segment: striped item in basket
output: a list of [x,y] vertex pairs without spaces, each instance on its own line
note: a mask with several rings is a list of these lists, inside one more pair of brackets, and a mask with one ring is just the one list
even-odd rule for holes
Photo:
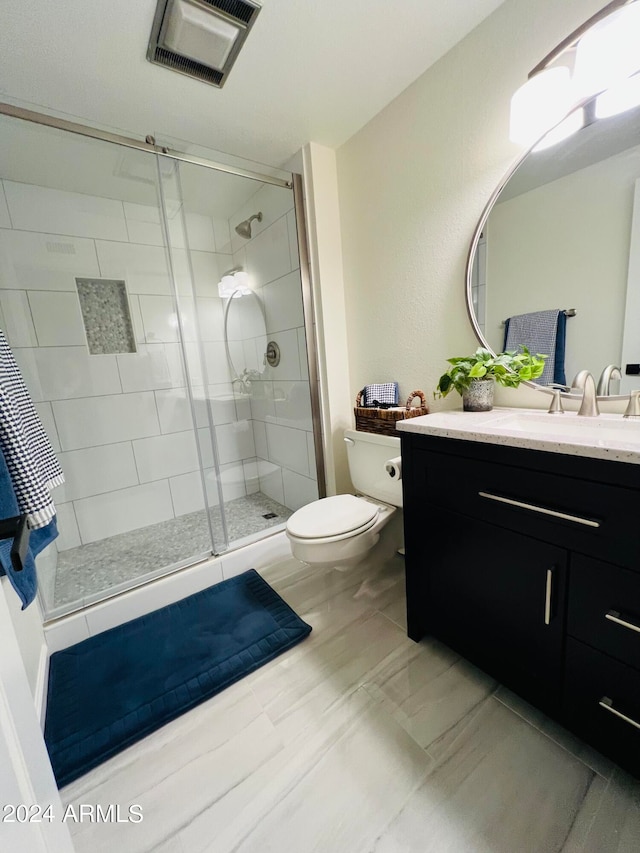
[[388,383],[383,383],[366,385],[363,391],[363,406],[368,407],[374,406],[377,403],[384,403],[394,406],[398,406],[399,392],[399,386],[397,382],[392,382]]

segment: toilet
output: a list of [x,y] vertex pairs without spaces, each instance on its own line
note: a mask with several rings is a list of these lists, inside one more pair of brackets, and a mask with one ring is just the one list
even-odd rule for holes
[[343,494],[317,500],[294,512],[287,521],[286,531],[294,557],[313,566],[346,569],[359,563],[379,541],[382,528],[388,523],[398,507],[402,507],[402,484],[396,471],[392,474],[384,467],[389,461],[400,456],[400,438],[346,429],[344,436],[351,479],[357,494]]

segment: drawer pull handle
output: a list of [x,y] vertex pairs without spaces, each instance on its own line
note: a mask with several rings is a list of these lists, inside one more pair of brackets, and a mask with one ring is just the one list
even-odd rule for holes
[[600,522],[569,514],[543,507],[523,502],[513,499],[480,491],[478,493],[480,497],[543,514],[570,521],[590,527],[596,528],[600,528]]
[[546,580],[545,602],[544,619],[545,625],[549,625],[551,621],[552,588],[553,580],[553,569],[547,569]]
[[640,730],[640,723],[627,716],[616,709],[613,706],[612,700],[608,697],[604,696],[599,702],[599,706],[631,725]]
[[610,610],[605,614],[605,618],[621,626],[636,632],[640,633],[640,627],[621,618],[620,613],[614,610]]

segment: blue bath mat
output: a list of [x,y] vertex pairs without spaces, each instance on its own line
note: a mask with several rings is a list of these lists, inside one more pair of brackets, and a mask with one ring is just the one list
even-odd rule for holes
[[311,630],[254,569],[51,655],[45,730],[45,738],[58,787],[65,785],[183,713],[212,696],[304,639]]

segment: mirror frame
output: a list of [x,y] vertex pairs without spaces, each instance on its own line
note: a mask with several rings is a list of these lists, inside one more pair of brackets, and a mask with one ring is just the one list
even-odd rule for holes
[[[491,195],[483,210],[474,232],[468,252],[465,273],[465,288],[467,313],[474,332],[480,344],[495,355],[495,351],[486,339],[478,324],[473,305],[472,290],[472,278],[473,266],[480,238],[490,214],[505,186],[523,162],[543,138],[577,109],[584,109],[595,97],[589,96],[573,107],[557,124],[550,128],[523,153],[514,162]],[[551,395],[557,389],[541,385],[531,380],[527,380],[520,383],[528,387]],[[628,394],[619,395],[598,396],[597,401],[628,401]],[[560,391],[563,398],[580,400],[583,392],[574,393],[567,391]]]
[[[235,296],[236,290],[233,295],[227,298],[227,303],[224,310],[224,318],[223,322],[225,350],[228,364],[233,375],[231,382],[242,381],[242,377],[238,372],[233,362],[230,350],[228,335],[228,319],[229,311]],[[259,295],[253,289],[249,295],[255,298],[259,306],[265,325],[265,339],[269,340],[266,328],[266,314],[263,302]],[[261,377],[264,373],[264,369],[260,375]],[[265,364],[266,362],[266,352],[265,354]]]

